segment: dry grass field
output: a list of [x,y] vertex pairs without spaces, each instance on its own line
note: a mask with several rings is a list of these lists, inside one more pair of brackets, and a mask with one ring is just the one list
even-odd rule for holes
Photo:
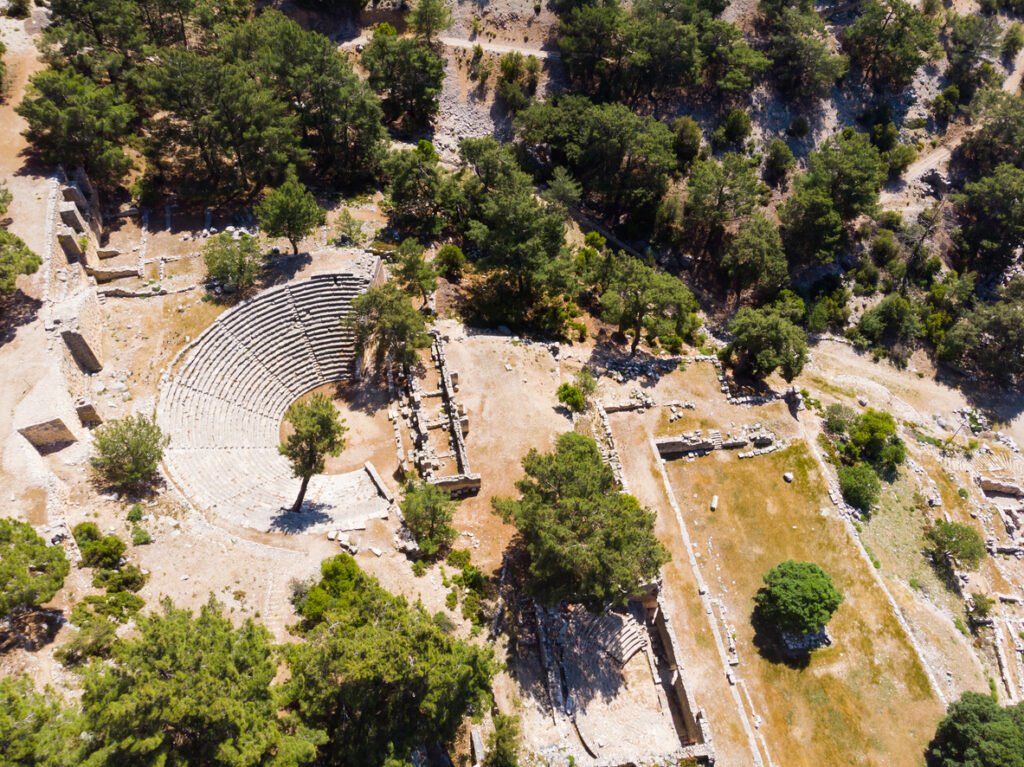
[[[773,761],[788,765],[909,765],[922,763],[922,751],[943,711],[906,636],[843,523],[830,508],[822,476],[803,445],[743,462],[724,452],[692,462],[674,462],[667,467],[711,591],[725,604],[741,657],[739,671],[750,690]],[[835,644],[815,652],[806,666],[801,668],[766,659],[760,654],[750,616],[763,573],[786,558],[816,562],[829,572],[846,599],[828,627]],[[719,495],[718,511],[709,511],[710,498]],[[793,471],[795,481],[786,485],[781,475]]]

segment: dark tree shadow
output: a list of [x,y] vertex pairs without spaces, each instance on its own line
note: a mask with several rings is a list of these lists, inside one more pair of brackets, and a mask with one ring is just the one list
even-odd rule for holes
[[653,388],[665,376],[679,369],[680,356],[658,357],[640,349],[631,357],[625,337],[616,332],[610,339],[597,342],[587,363],[590,369],[627,381],[638,381],[643,388]]
[[8,295],[0,295],[0,347],[13,340],[17,333],[17,328],[29,324],[35,320],[42,305],[42,301],[29,296],[19,289]]
[[34,652],[50,644],[66,621],[62,610],[31,609],[17,612],[6,621],[0,622],[0,655],[16,649]]
[[268,259],[268,266],[264,274],[263,284],[264,288],[285,284],[293,280],[302,269],[312,263],[312,256],[307,252],[303,253],[273,256]]
[[334,390],[333,398],[343,401],[349,409],[372,416],[387,408],[390,402],[390,395],[385,381],[379,376],[365,377],[360,383],[351,383],[344,381],[336,382]]
[[751,624],[755,631],[753,642],[762,658],[773,664],[781,664],[795,670],[803,670],[810,665],[811,652],[794,652],[786,648],[778,631],[773,627],[767,624],[756,608],[751,615]]
[[293,513],[289,508],[282,508],[272,519],[269,531],[290,534],[300,534],[319,524],[331,522],[334,518],[325,511],[334,508],[332,505],[307,501],[303,505],[301,511]]

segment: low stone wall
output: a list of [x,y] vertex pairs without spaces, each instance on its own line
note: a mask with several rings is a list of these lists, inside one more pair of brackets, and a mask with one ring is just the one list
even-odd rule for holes
[[715,761],[713,738],[709,723],[703,710],[697,707],[695,702],[685,683],[683,666],[676,637],[662,598],[659,594],[653,606],[654,611],[653,622],[658,634],[666,660],[672,672],[672,684],[682,716],[688,742],[686,746],[705,746],[703,757],[706,764],[713,765]]
[[73,357],[80,367],[90,373],[96,373],[103,369],[104,361],[102,349],[103,327],[97,294],[94,288],[89,288],[66,299],[56,308],[55,315],[59,320],[60,334]]

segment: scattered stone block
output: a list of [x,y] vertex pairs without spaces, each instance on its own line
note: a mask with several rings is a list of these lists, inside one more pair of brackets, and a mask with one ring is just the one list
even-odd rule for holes
[[23,436],[41,453],[46,453],[58,450],[77,441],[77,439],[60,418],[55,418],[48,421],[37,423],[18,429],[19,433]]
[[783,478],[786,483],[792,483],[794,480],[794,476],[792,472],[787,472],[783,474]]
[[719,501],[719,495],[714,495],[711,501],[710,506],[710,510],[713,512],[717,510]]
[[101,424],[103,420],[92,402],[81,397],[76,403],[76,412],[82,425],[89,427]]

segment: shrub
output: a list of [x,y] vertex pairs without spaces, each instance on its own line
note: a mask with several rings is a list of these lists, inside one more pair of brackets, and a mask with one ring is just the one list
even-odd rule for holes
[[748,113],[739,107],[733,107],[713,133],[711,141],[715,149],[723,149],[731,145],[739,145],[751,134],[751,122]]
[[789,146],[780,138],[775,138],[768,144],[765,165],[765,179],[769,184],[778,185],[785,181],[789,173],[795,165],[795,158]]
[[143,516],[143,510],[141,504],[135,503],[129,510],[127,514],[127,521],[134,523],[137,523],[141,521]]
[[841,593],[836,589],[830,576],[814,563],[789,560],[781,563],[763,576],[764,586],[757,593],[754,600],[758,616],[776,630],[787,633],[801,635],[819,632],[823,629],[843,600]]
[[971,598],[973,605],[970,612],[971,618],[975,620],[983,620],[988,618],[995,603],[995,600],[983,593],[977,592],[971,593]]
[[109,535],[104,537],[79,543],[82,554],[82,566],[103,569],[115,569],[119,567],[126,548],[125,543],[115,535]]
[[984,542],[980,534],[971,526],[953,522],[949,522],[939,519],[926,533],[926,538],[931,544],[933,554],[940,563],[944,562],[947,555],[951,556],[962,565],[971,569],[976,569],[987,553]]
[[150,544],[152,542],[152,538],[149,532],[144,528],[138,525],[133,525],[131,532],[132,543],[137,546]]
[[464,570],[471,562],[471,551],[464,549],[457,549],[449,552],[446,560],[449,565],[460,570]]
[[129,564],[116,568],[99,569],[94,573],[93,585],[98,588],[105,588],[109,593],[132,592],[137,592],[144,586],[147,579],[145,575],[136,565]]
[[581,413],[585,410],[586,404],[585,396],[579,387],[567,382],[563,382],[558,388],[556,393],[559,402],[565,405],[571,412]]
[[839,403],[835,403],[826,408],[824,416],[824,424],[826,429],[833,435],[844,435],[856,418],[855,412],[850,408]]
[[448,492],[437,486],[425,483],[410,482],[405,487],[405,496],[400,505],[407,527],[416,539],[422,553],[428,557],[434,557],[444,548],[450,545],[457,535],[457,531],[451,526],[455,505]]
[[93,468],[102,479],[115,486],[125,490],[141,487],[153,481],[165,447],[169,441],[153,418],[138,414],[105,423],[93,432],[94,452],[90,460]]
[[466,257],[461,249],[457,245],[447,244],[439,249],[434,260],[434,265],[438,273],[450,281],[457,282],[461,279],[467,263]]
[[263,267],[265,260],[257,239],[248,235],[242,235],[236,240],[231,233],[223,232],[208,239],[204,247],[203,256],[209,278],[222,284],[228,290],[244,293],[253,287]]
[[792,136],[796,138],[803,138],[808,134],[810,127],[806,118],[802,116],[798,116],[793,118],[788,127],[787,132]]
[[518,742],[520,737],[520,720],[518,716],[513,716],[498,714],[493,717],[494,730],[487,739],[487,752],[483,762],[484,767],[518,767],[519,763],[517,755]]
[[861,463],[851,466],[843,466],[838,471],[839,484],[844,500],[850,505],[865,513],[870,513],[871,508],[877,503],[881,489],[881,483],[874,469],[866,464]]

